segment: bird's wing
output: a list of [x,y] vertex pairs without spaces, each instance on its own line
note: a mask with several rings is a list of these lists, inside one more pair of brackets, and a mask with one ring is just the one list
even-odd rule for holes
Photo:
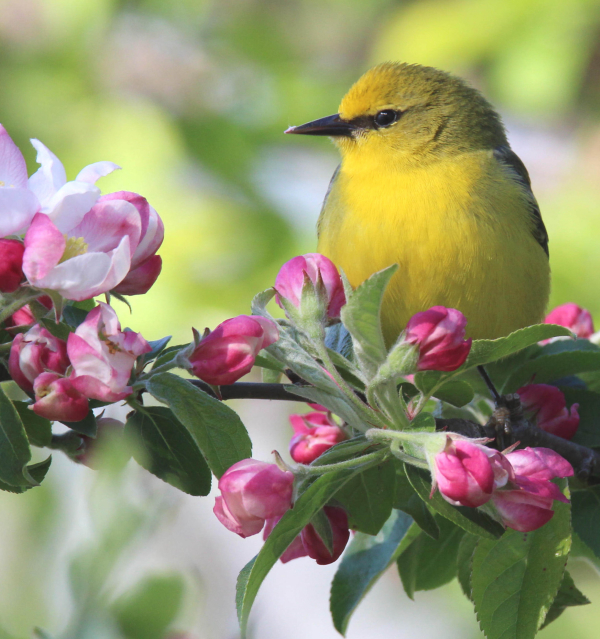
[[533,233],[535,238],[547,255],[549,255],[548,244],[548,235],[542,219],[539,207],[531,189],[531,184],[528,172],[525,166],[518,156],[510,147],[502,145],[495,148],[494,153],[495,159],[508,168],[517,180],[525,189],[527,193],[529,201],[529,209],[535,225]]
[[323,202],[319,219],[317,223],[317,235],[319,235],[321,230],[321,226],[323,218],[323,213],[326,207],[329,197],[338,175],[340,170],[341,164],[336,167],[331,179],[326,193]]

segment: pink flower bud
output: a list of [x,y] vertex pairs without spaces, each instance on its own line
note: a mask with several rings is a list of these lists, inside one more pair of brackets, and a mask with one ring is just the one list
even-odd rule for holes
[[232,384],[250,371],[260,350],[274,343],[279,337],[277,325],[271,320],[258,316],[241,315],[225,321],[215,328],[209,335],[202,339],[189,357],[192,373],[207,383],[214,385],[223,385]]
[[541,429],[554,435],[570,440],[575,434],[579,425],[578,404],[573,404],[568,411],[564,394],[556,387],[545,384],[530,384],[520,388],[517,392],[526,412],[536,419],[537,426]]
[[409,320],[404,338],[407,343],[418,345],[419,351],[418,370],[453,371],[460,367],[465,361],[470,351],[472,339],[464,341],[467,320],[461,312],[455,309],[439,306],[435,306],[426,311],[417,313]]
[[253,459],[245,459],[235,464],[226,471],[219,481],[218,485],[222,496],[217,497],[213,512],[224,526],[244,538],[256,534],[262,530],[265,520],[281,516],[291,507],[292,489],[294,478],[292,473],[280,470],[276,465],[258,461]]
[[[281,563],[286,563],[294,559],[309,556],[302,541],[301,535],[299,533],[294,539],[290,545],[280,557]],[[280,516],[275,518],[267,519],[263,534],[263,538],[265,541],[281,518]]]
[[347,438],[343,430],[325,414],[321,412],[312,412],[305,415],[290,415],[290,421],[295,434],[291,439],[289,451],[293,460],[299,463],[309,464],[331,447]]
[[435,468],[433,469],[434,483],[439,489],[443,497],[452,504],[473,507],[481,506],[491,498],[495,483],[495,476],[490,457],[495,452],[483,446],[464,439],[452,439],[448,436],[446,448],[435,456]]
[[506,526],[521,532],[528,532],[538,529],[550,520],[554,514],[552,508],[554,500],[569,502],[558,487],[550,481],[552,478],[573,476],[572,465],[554,451],[544,448],[527,448],[506,454],[506,458],[514,469],[515,476],[505,487],[494,491],[492,501]]
[[31,393],[34,388],[34,382],[40,374],[51,371],[60,375],[64,374],[69,364],[66,342],[55,337],[44,328],[37,324],[28,331],[16,335],[11,346],[9,358],[9,371],[13,379],[24,391]]
[[98,454],[109,440],[115,441],[123,438],[124,428],[124,423],[116,419],[103,417],[96,420],[97,431],[95,438],[84,435],[80,435],[82,441],[82,445],[72,457],[75,461],[95,470],[99,469],[98,460]]
[[582,308],[574,303],[567,303],[553,309],[545,318],[544,322],[550,324],[557,324],[569,328],[577,337],[584,338],[589,338],[594,332],[594,328],[592,316],[588,310]]
[[136,295],[145,294],[153,285],[159,276],[162,269],[162,258],[158,255],[154,255],[149,258],[141,265],[136,268],[131,270],[120,284],[113,289],[114,292],[123,295]]
[[74,388],[70,379],[48,372],[37,376],[34,383],[35,401],[32,408],[36,414],[52,421],[73,422],[79,421],[85,418],[89,410],[88,400]]
[[320,565],[325,565],[335,562],[340,556],[345,548],[349,538],[349,532],[347,514],[343,509],[326,505],[323,509],[329,521],[332,530],[333,544],[333,554],[331,554],[313,526],[309,523],[301,532],[301,537],[306,553]]
[[9,239],[0,239],[0,292],[7,293],[15,292],[19,287],[24,278],[23,270],[22,270],[24,247],[23,243],[17,240]]
[[326,257],[318,253],[311,253],[291,259],[282,266],[276,278],[275,285],[277,303],[281,306],[280,297],[284,298],[296,307],[299,307],[306,274],[315,286],[317,284],[320,276],[325,288],[327,296],[327,315],[331,318],[339,317],[341,308],[346,302],[342,281],[335,265]]

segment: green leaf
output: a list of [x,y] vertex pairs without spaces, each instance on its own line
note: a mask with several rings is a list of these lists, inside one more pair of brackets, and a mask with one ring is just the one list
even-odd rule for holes
[[335,351],[349,361],[354,363],[354,353],[351,335],[342,323],[338,323],[326,329],[325,345],[326,345],[328,349]]
[[597,531],[600,531],[600,486],[594,486],[586,489],[573,491],[571,499],[572,505],[572,521],[573,529],[585,544],[600,558],[600,536]]
[[133,457],[141,466],[164,481],[191,495],[208,495],[211,485],[211,474],[197,443],[188,431],[167,407],[146,407],[143,411],[135,412],[128,418],[125,428],[126,435],[134,438]]
[[21,494],[34,487],[42,483],[51,465],[51,455],[45,460],[28,466],[27,470],[34,484],[15,487],[0,481],[0,490],[17,494]]
[[465,533],[460,543],[457,556],[457,563],[458,569],[457,576],[462,590],[466,597],[471,600],[471,592],[472,588],[471,583],[472,563],[473,555],[479,539],[477,536],[467,533]]
[[369,385],[375,386],[390,381],[395,383],[402,377],[412,373],[416,370],[419,353],[418,349],[415,345],[400,341],[395,344],[389,352],[384,362],[378,368]]
[[[403,472],[396,475],[395,493],[393,507],[397,509],[401,510],[411,516],[415,522],[423,531],[434,539],[439,539],[440,531],[435,519],[420,496],[416,492]],[[398,464],[398,468],[402,465]]]
[[457,555],[460,542],[465,531],[443,517],[437,516],[436,521],[440,530],[439,539],[435,540],[424,533],[420,534],[400,556],[397,561],[399,574],[406,593],[413,600],[415,591],[430,590],[440,587],[450,581],[457,575]]
[[159,355],[156,359],[152,367],[153,370],[167,363],[172,361],[178,354],[182,349],[187,348],[190,344],[180,344],[165,348]]
[[296,501],[293,508],[287,511],[270,534],[258,555],[248,563],[238,576],[236,600],[238,615],[242,636],[245,637],[248,617],[259,588],[270,570],[278,559],[319,510],[330,501],[341,488],[357,474],[364,471],[366,466],[353,469],[343,469],[319,476]]
[[540,341],[558,336],[572,336],[571,330],[561,326],[548,324],[539,324],[520,329],[507,336],[493,340],[474,340],[467,360],[459,370],[461,372],[473,367],[486,364],[508,356]]
[[550,609],[547,614],[541,629],[545,627],[560,616],[568,607],[584,605],[591,603],[587,597],[577,589],[569,572],[565,570],[563,578],[558,592]]
[[115,601],[111,608],[118,626],[126,639],[163,639],[169,628],[175,620],[182,606],[185,587],[183,579],[179,574],[157,575],[145,578],[142,582],[138,583],[132,591],[125,594]]
[[72,305],[68,305],[63,310],[63,320],[70,326],[75,329],[85,320],[89,311],[77,307]]
[[331,555],[333,555],[333,531],[328,517],[323,509],[320,509],[315,515],[310,522],[318,536],[324,544]]
[[50,444],[52,435],[51,422],[44,418],[39,416],[30,409],[31,404],[27,402],[15,401],[13,404],[23,423],[30,444],[39,447],[44,447]]
[[253,315],[259,315],[269,319],[273,319],[272,315],[266,310],[266,307],[271,300],[275,297],[275,291],[272,287],[256,294],[251,303],[251,310]]
[[286,385],[285,389],[289,392],[308,400],[312,403],[316,403],[321,404],[340,417],[348,424],[360,430],[364,429],[364,422],[357,413],[351,403],[341,394],[332,394],[313,387],[305,386]]
[[435,432],[436,428],[436,424],[434,416],[429,412],[422,411],[410,422],[410,431],[418,431]]
[[551,607],[563,577],[564,570],[571,544],[570,505],[555,501],[554,517],[538,530],[526,534],[509,529],[499,540],[480,539],[473,557],[472,582],[472,596],[480,626],[488,639],[533,639]]
[[336,498],[342,505],[348,514],[350,528],[371,535],[376,535],[389,518],[391,513],[395,487],[395,473],[394,462],[390,459],[359,474],[351,480],[337,493]]
[[30,486],[32,483],[27,476],[26,466],[32,457],[25,429],[19,415],[12,402],[6,395],[0,384],[0,481],[16,487]]
[[500,537],[504,531],[503,527],[489,516],[475,508],[471,508],[459,506],[453,506],[443,499],[438,490],[430,499],[431,483],[427,472],[405,463],[406,474],[411,484],[419,495],[432,509],[458,526],[472,534],[492,539]]
[[97,433],[97,427],[96,418],[93,412],[90,408],[85,418],[77,422],[61,422],[72,430],[79,434],[85,435],[92,438],[95,438]]
[[170,341],[172,336],[167,336],[161,339],[148,342],[151,347],[151,351],[143,355],[143,361],[146,363],[151,361],[158,357],[165,349]]
[[567,387],[559,387],[564,394],[569,409],[574,402],[579,404],[578,412],[580,417],[580,421],[577,431],[572,439],[573,442],[587,447],[600,447],[600,394],[586,390]]
[[511,374],[505,385],[503,392],[508,393],[514,392],[523,385],[531,383],[533,379],[535,383],[549,383],[564,377],[581,373],[600,370],[600,352],[592,351],[578,351],[559,352],[555,354],[545,355],[529,360]]
[[467,382],[459,380],[452,380],[443,384],[433,392],[433,396],[456,407],[461,407],[471,402],[474,397],[474,390]]
[[226,405],[211,397],[186,380],[169,373],[161,373],[151,377],[147,384],[148,391],[158,400],[168,405],[179,420],[186,428],[202,452],[210,468],[217,478],[221,477],[228,468],[237,462],[252,457],[252,444],[245,427],[236,413]]
[[359,456],[360,454],[368,452],[374,452],[381,447],[366,439],[363,434],[361,435],[339,443],[327,450],[310,464],[312,466],[318,466],[336,463],[342,461]]
[[58,323],[48,318],[41,318],[39,322],[41,324],[55,337],[66,342],[72,331],[68,325],[64,323]]
[[381,364],[386,360],[387,352],[381,327],[380,310],[385,289],[399,266],[393,265],[374,274],[360,285],[351,295],[347,296],[347,303],[341,308],[341,318],[344,325],[352,337],[354,353],[357,360],[368,378],[373,378]]
[[334,626],[343,636],[346,632],[351,616],[367,593],[379,578],[419,533],[419,529],[412,521],[411,517],[395,509],[377,536],[373,536],[362,533],[356,533],[345,551],[331,586],[330,607]]

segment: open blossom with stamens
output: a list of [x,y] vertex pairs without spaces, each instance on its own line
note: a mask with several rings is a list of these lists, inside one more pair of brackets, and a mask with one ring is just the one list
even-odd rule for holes
[[151,347],[141,334],[130,331],[122,331],[115,311],[107,304],[101,303],[89,312],[84,322],[78,326],[75,332],[70,334],[67,343],[67,351],[73,370],[70,379],[72,386],[88,398],[111,402],[119,401],[131,394],[132,390],[127,384],[134,364],[137,357],[150,351]]

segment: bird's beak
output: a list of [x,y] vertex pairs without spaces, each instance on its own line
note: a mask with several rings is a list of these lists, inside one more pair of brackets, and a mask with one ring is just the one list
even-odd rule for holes
[[323,136],[346,137],[351,137],[353,132],[357,127],[350,122],[340,118],[339,114],[335,114],[302,125],[289,127],[284,133],[289,134],[301,134]]

